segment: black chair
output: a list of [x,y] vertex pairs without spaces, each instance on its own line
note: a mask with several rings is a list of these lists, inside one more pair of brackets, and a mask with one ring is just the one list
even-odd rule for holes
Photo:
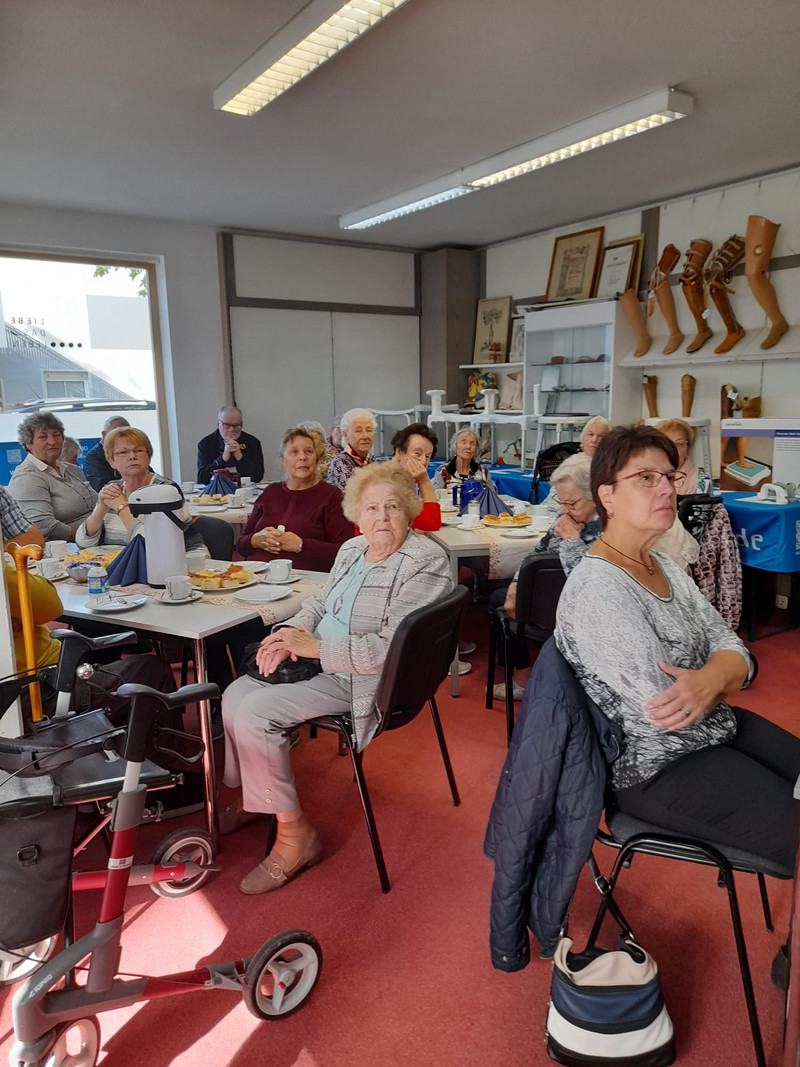
[[202,515],[195,518],[194,527],[200,534],[213,559],[226,561],[231,561],[233,557],[233,551],[235,540],[233,527],[223,520],[206,515]]
[[[759,856],[719,843],[684,837],[620,812],[609,805],[606,809],[607,831],[598,830],[597,840],[618,851],[608,881],[612,892],[623,867],[630,867],[634,853],[716,867],[718,871],[718,886],[727,890],[736,949],[758,1067],[765,1067],[765,1058],[749,964],[734,879],[734,871],[757,875],[767,931],[772,932],[773,928],[765,880],[765,874],[785,881],[794,877],[791,868],[782,868]],[[605,902],[601,902],[588,941],[589,948],[595,944],[606,912]],[[597,870],[590,861],[593,876],[597,878]]]
[[541,646],[552,634],[555,628],[556,610],[566,577],[557,553],[544,553],[525,558],[520,569],[515,605],[515,619],[511,619],[503,608],[490,608],[490,623],[486,699],[486,708],[491,710],[493,706],[493,691],[498,641],[502,641],[504,652],[504,670],[506,697],[507,738],[510,743],[515,721],[513,694],[513,668],[516,651],[520,644],[530,640]]
[[[448,675],[456,651],[461,615],[470,597],[466,587],[458,586],[455,590],[436,602],[409,613],[398,626],[388,650],[375,700],[381,721],[370,745],[383,731],[398,729],[414,720],[425,705],[429,704],[438,741],[454,804],[458,807],[460,800],[435,699],[435,692]],[[355,750],[350,714],[324,716],[308,721],[309,726],[336,733],[349,750],[383,894],[391,889],[362,765],[362,753]],[[274,835],[275,818],[271,816],[267,840],[269,848]]]

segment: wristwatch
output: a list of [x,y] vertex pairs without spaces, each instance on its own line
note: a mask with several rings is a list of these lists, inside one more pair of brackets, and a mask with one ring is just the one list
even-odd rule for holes
[[297,548],[298,553],[302,553],[303,549],[303,543],[302,539],[299,539],[299,543],[298,550]]

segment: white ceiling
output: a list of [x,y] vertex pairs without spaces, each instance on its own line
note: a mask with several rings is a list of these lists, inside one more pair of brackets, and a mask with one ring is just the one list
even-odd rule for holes
[[[300,0],[6,0],[0,6],[0,202],[76,209],[417,248],[484,245],[800,164],[800,4],[793,0],[604,0],[410,0],[377,28],[249,120],[212,110],[212,90],[303,5]],[[339,216],[669,84],[695,96],[694,116],[615,145],[354,236],[338,229]]]

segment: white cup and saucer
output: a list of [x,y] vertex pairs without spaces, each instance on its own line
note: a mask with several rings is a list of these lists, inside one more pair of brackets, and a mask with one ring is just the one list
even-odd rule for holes
[[62,575],[64,568],[63,560],[56,557],[45,557],[38,561],[35,568],[42,577],[52,580]]
[[268,581],[279,583],[288,583],[292,581],[292,561],[285,559],[277,559],[269,561],[268,574]]
[[53,540],[47,542],[44,549],[45,557],[61,561],[65,559],[67,547],[67,540]]
[[468,513],[462,516],[460,525],[461,529],[468,530],[473,530],[477,528],[481,522],[480,515]]
[[176,575],[174,576],[168,576],[164,578],[165,591],[162,597],[162,602],[183,603],[196,599],[192,588],[190,579],[188,575]]

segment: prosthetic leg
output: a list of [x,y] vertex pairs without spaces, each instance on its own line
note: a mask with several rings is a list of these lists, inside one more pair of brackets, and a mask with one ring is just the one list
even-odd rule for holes
[[712,332],[707,323],[708,312],[705,302],[703,274],[703,266],[711,251],[711,243],[704,239],[695,239],[690,242],[690,247],[687,251],[683,271],[679,279],[690,310],[695,320],[697,332],[695,338],[686,348],[686,353],[692,353],[700,349],[711,336]]
[[637,346],[633,355],[640,358],[648,352],[653,341],[647,331],[644,314],[636,293],[633,289],[628,289],[618,297],[624,314],[629,324],[637,336]]
[[689,374],[684,374],[681,378],[681,396],[682,418],[688,418],[691,416],[696,384],[696,378]]
[[725,339],[714,350],[716,354],[727,353],[745,334],[745,330],[736,320],[727,294],[735,292],[728,288],[734,267],[741,261],[745,253],[745,242],[741,236],[734,234],[716,251],[706,267],[705,276],[711,297],[725,325],[727,332]]
[[658,378],[653,375],[644,375],[643,380],[643,385],[644,393],[650,418],[658,418],[657,401],[657,392]]
[[[654,294],[669,331],[667,342],[662,350],[663,354],[670,354],[678,349],[684,338],[683,333],[679,330],[673,292],[669,279],[669,275],[680,259],[680,252],[676,246],[668,244],[664,249],[650,280],[649,286],[651,294]],[[648,315],[652,315],[653,308],[651,301]]]
[[745,273],[753,295],[766,314],[772,325],[767,337],[759,346],[763,350],[773,347],[789,327],[780,310],[774,289],[766,274],[775,241],[780,224],[774,224],[763,216],[749,216],[745,241]]

